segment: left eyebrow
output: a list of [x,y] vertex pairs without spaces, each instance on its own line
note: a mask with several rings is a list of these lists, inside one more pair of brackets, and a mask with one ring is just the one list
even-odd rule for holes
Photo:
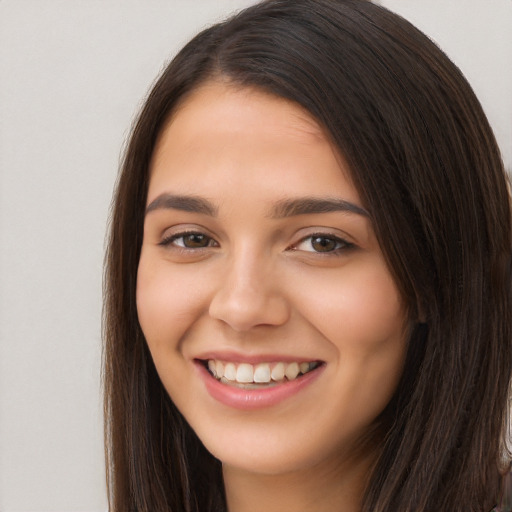
[[271,214],[271,218],[281,218],[307,214],[314,214],[334,212],[343,212],[352,213],[370,218],[369,212],[365,209],[359,206],[345,200],[336,198],[317,198],[303,198],[288,200],[283,200],[276,203],[273,208]]

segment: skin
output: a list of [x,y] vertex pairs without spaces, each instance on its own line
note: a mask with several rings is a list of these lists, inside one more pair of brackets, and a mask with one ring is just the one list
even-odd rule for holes
[[[311,115],[295,104],[254,89],[237,87],[223,82],[209,82],[185,99],[161,133],[152,160],[143,243],[138,272],[137,301],[139,320],[164,387],[209,451],[222,462],[229,510],[235,512],[287,510],[358,511],[367,473],[378,451],[361,442],[395,390],[404,362],[407,331],[405,309],[346,166]],[[274,354],[324,363],[316,379],[296,394],[272,406],[249,411],[232,408],[214,399],[207,391],[193,360],[209,351],[229,351],[246,356]],[[350,202],[356,211],[284,212],[275,205],[307,197]],[[209,201],[210,211],[192,201],[171,205],[164,194],[191,196]],[[191,231],[206,235],[199,239],[179,236]]]

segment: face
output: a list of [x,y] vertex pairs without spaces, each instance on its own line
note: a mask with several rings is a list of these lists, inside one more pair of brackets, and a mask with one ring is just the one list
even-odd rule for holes
[[261,473],[272,474],[310,468],[353,454],[357,439],[364,435],[391,398],[401,373],[405,351],[405,315],[401,300],[377,242],[370,219],[350,179],[349,171],[316,122],[300,106],[257,90],[209,82],[186,99],[162,132],[153,155],[137,284],[137,304],[139,320],[160,377],[171,398],[210,452],[228,466]]

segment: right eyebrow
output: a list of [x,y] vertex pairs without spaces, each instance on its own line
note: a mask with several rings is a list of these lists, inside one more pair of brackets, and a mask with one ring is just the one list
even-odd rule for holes
[[217,216],[218,210],[209,200],[191,195],[175,195],[167,193],[163,193],[153,200],[146,208],[145,214],[146,214],[159,209],[172,209],[208,215],[213,217]]

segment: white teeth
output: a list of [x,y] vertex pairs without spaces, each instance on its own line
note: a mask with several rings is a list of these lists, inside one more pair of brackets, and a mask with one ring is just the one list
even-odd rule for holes
[[234,364],[232,363],[228,363],[225,365],[224,372],[224,377],[229,380],[234,381],[236,380],[236,368]]
[[285,368],[283,363],[277,363],[275,367],[272,370],[271,374],[272,380],[277,381],[283,380],[285,375]]
[[294,362],[287,365],[285,372],[286,377],[290,380],[292,380],[296,378],[300,371],[298,363]]
[[274,363],[262,363],[255,365],[244,363],[235,363],[231,362],[225,363],[221,361],[212,359],[207,361],[207,366],[212,376],[224,383],[239,384],[248,389],[252,389],[252,384],[256,388],[260,385],[264,384],[271,385],[282,381],[286,378],[288,381],[296,379],[301,374],[305,374],[317,367],[319,363],[313,362],[296,362],[286,363],[282,362]]
[[253,376],[254,378],[253,370],[253,366],[249,364],[243,363],[238,366],[236,373],[236,381],[242,383],[248,383],[253,382]]
[[270,365],[268,363],[264,363],[256,366],[254,370],[254,383],[269,383],[271,379]]
[[208,368],[215,378],[218,375],[222,375],[222,373],[219,374],[216,369],[216,362],[212,360],[209,360],[208,363]]

